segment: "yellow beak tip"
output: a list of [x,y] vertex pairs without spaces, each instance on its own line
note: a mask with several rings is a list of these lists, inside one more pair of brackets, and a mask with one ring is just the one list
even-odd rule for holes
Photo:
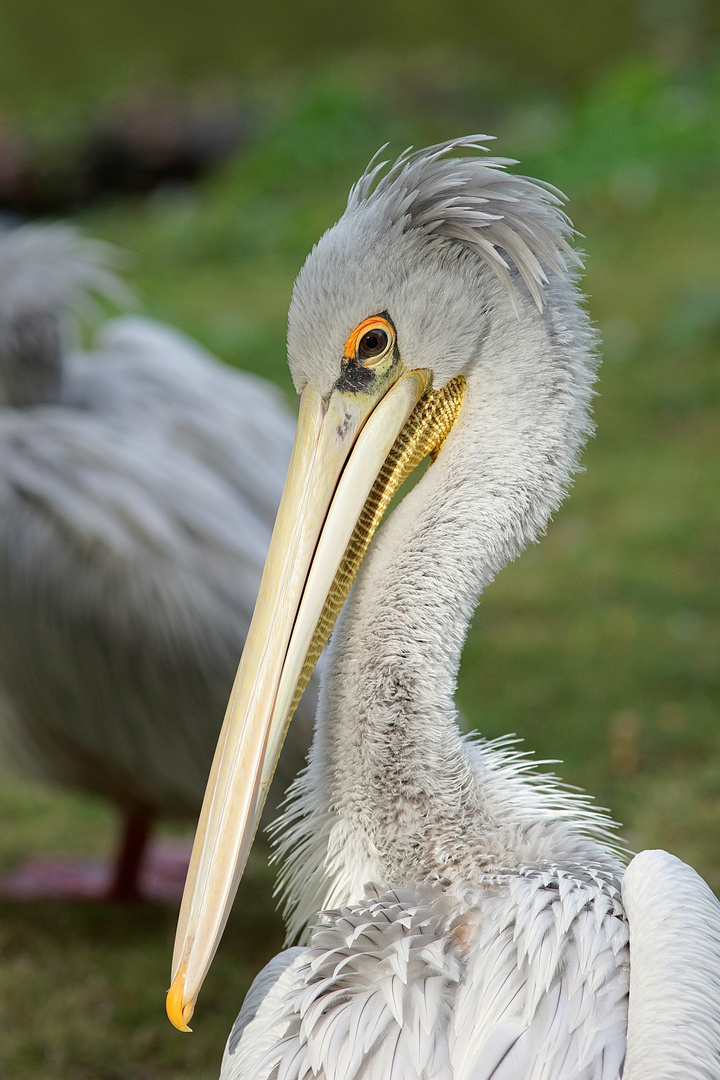
[[183,1005],[183,999],[185,979],[185,972],[181,969],[175,977],[166,997],[166,1009],[168,1017],[173,1025],[180,1031],[188,1032],[192,1030],[188,1025],[194,1011],[194,1002],[189,1002]]

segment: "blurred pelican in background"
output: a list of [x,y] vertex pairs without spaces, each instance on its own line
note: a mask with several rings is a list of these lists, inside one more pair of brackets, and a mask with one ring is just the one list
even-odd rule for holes
[[[720,905],[696,872],[666,852],[642,852],[625,867],[606,816],[530,764],[506,742],[467,741],[458,730],[454,693],[463,642],[480,594],[501,568],[541,534],[566,493],[588,433],[597,344],[574,279],[580,260],[569,245],[571,230],[555,189],[506,171],[507,159],[472,156],[486,141],[480,135],[404,155],[386,171],[374,162],[351,192],[345,215],[316,245],[296,280],[288,323],[288,361],[301,402],[295,445],[256,609],[208,785],[179,921],[167,1013],[186,1030],[250,848],[268,779],[299,692],[347,596],[329,647],[310,762],[277,829],[289,939],[302,941],[273,959],[253,983],[227,1044],[222,1080],[617,1080],[716,1080],[720,1075]],[[384,510],[405,476],[429,454],[430,468],[371,540]]]
[[[153,815],[194,816],[199,809],[237,659],[247,632],[292,446],[294,421],[278,390],[257,377],[229,369],[178,332],[146,318],[123,316],[106,321],[88,353],[72,348],[73,315],[94,293],[122,301],[127,295],[112,269],[112,250],[62,225],[25,226],[0,234],[0,760],[21,767],[28,775],[112,800],[126,817],[115,873],[97,886],[116,898],[131,899],[143,889],[139,875]],[[6,891],[92,891],[94,886],[52,865],[50,882],[36,865],[5,880]],[[309,742],[315,698],[311,687],[297,737],[280,764],[270,801],[275,805],[302,762]],[[178,889],[178,884],[147,881],[147,892]]]

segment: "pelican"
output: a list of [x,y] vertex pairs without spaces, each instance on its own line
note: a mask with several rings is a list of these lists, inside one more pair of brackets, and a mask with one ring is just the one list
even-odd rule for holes
[[[263,379],[229,369],[181,334],[150,319],[127,315],[104,322],[92,351],[81,353],[70,346],[71,315],[94,292],[125,300],[109,248],[60,224],[23,226],[0,235],[0,744],[2,757],[33,776],[111,799],[126,815],[124,841],[109,892],[120,899],[136,896],[149,819],[157,813],[197,816],[227,697],[251,616],[292,445],[294,422],[279,392]],[[284,759],[272,803],[279,799],[305,757],[315,708],[310,694],[293,748]],[[61,889],[57,876],[37,888]],[[7,889],[23,892],[12,874]],[[71,875],[70,889],[87,887]]]
[[[578,292],[570,226],[555,189],[507,171],[508,159],[479,157],[486,137],[476,135],[403,155],[391,166],[374,161],[351,191],[346,211],[311,252],[295,283],[288,323],[288,361],[301,401],[295,444],[257,604],[213,764],[183,899],[167,1006],[171,1021],[185,1030],[223,928],[292,706],[346,596],[329,648],[309,763],[276,830],[289,941],[301,941],[272,960],[253,983],[226,1045],[222,1080],[570,1080],[716,1080],[720,1075],[720,905],[695,871],[665,852],[641,852],[625,868],[608,817],[528,764],[507,742],[469,741],[459,732],[453,696],[464,637],[479,596],[501,567],[537,538],[566,493],[590,427],[589,409],[596,364],[596,341]],[[369,545],[374,528],[403,477],[428,454],[432,464]]]

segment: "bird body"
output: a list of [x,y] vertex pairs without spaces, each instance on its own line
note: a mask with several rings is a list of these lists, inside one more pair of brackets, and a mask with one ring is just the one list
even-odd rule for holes
[[473,1080],[517,1078],[618,1078],[624,1056],[629,982],[628,933],[616,874],[547,864],[486,875],[482,885],[464,889],[462,899],[436,887],[408,883],[400,888],[366,886],[364,899],[322,915],[307,947],[287,951],[292,961],[274,992],[267,992],[251,1023],[247,1021],[252,998],[244,1005],[227,1046],[222,1078],[269,1077],[279,1065],[278,1077],[298,1078],[308,1075],[348,1079],[444,1077]]
[[418,887],[379,890],[367,885],[363,901],[323,914],[306,947],[293,947],[275,957],[255,980],[231,1033],[223,1058],[222,1080],[317,1077],[350,1080],[450,1078],[457,1080],[680,1080],[711,1080],[719,1075],[717,1001],[720,994],[720,924],[716,898],[692,869],[664,851],[648,851],[636,856],[622,876],[571,868],[537,868],[499,876],[461,904],[449,903],[441,891]]
[[[401,157],[383,176],[374,164],[352,191],[346,213],[313,250],[295,284],[287,334],[290,366],[301,400],[298,434],[261,592],[213,766],[180,917],[168,1011],[179,1028],[187,1024],[221,930],[262,803],[261,786],[300,671],[306,671],[346,595],[328,647],[308,768],[293,786],[290,806],[274,828],[289,938],[302,942],[271,962],[251,989],[225,1049],[222,1080],[636,1080],[652,1077],[712,1080],[720,1074],[720,906],[695,872],[664,853],[643,853],[625,869],[608,817],[516,753],[511,742],[468,741],[458,730],[454,693],[463,642],[480,593],[500,569],[541,533],[567,491],[587,433],[596,358],[595,339],[575,286],[568,225],[553,190],[505,172],[503,159],[451,158],[452,149],[481,147],[479,136]],[[432,464],[372,539],[365,522],[381,491],[389,496],[405,474],[399,465],[415,439]],[[658,948],[655,936],[673,908],[676,889],[685,901],[672,918],[673,940]],[[262,643],[276,633],[284,644],[283,663],[274,664]],[[659,1054],[652,1033],[660,1009],[670,1034]],[[289,508],[302,498],[306,531],[295,530]],[[674,984],[693,1000],[692,1027]],[[692,971],[682,969],[681,955],[692,957]],[[447,421],[451,399],[462,401]]]
[[[72,311],[92,291],[117,295],[119,284],[106,266],[106,249],[63,226],[25,226],[0,237],[0,545],[0,741],[4,755],[34,776],[110,798],[122,808],[192,816],[199,806],[237,656],[247,631],[292,443],[294,422],[277,389],[259,378],[227,368],[181,334],[150,319],[127,315],[106,321],[89,353],[71,348],[67,325]],[[307,724],[289,758],[280,783],[293,777],[310,734]],[[303,706],[309,724],[313,707]]]

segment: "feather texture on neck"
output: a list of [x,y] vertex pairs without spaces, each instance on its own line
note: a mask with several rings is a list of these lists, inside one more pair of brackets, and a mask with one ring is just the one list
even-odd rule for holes
[[497,571],[540,535],[565,494],[589,429],[588,409],[594,372],[594,339],[572,282],[551,274],[542,316],[526,291],[512,304],[503,284],[483,266],[486,329],[465,372],[468,388],[462,413],[436,462],[379,531],[331,640],[310,765],[296,787],[292,804],[276,830],[291,938],[320,910],[356,900],[368,879],[403,885],[415,880],[434,881],[451,890],[474,886],[500,871],[545,862],[615,867],[607,842],[607,821],[577,796],[561,791],[505,745],[467,743],[458,730],[453,696],[463,643],[478,597]]

